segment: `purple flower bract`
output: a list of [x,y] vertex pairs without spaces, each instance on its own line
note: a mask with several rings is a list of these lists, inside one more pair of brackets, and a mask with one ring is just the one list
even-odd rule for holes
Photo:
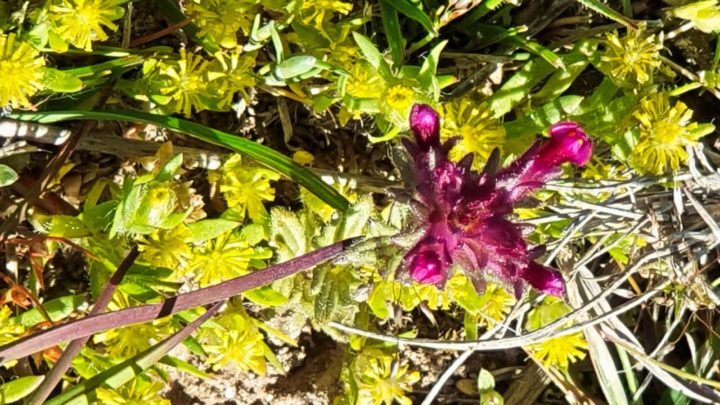
[[591,158],[593,144],[577,123],[564,121],[549,128],[550,138],[537,140],[525,153],[505,168],[500,168],[498,151],[492,154],[482,172],[471,171],[472,155],[468,155],[461,162],[453,163],[448,158],[448,153],[456,141],[452,139],[444,144],[440,144],[440,118],[430,105],[413,105],[410,117],[410,127],[415,137],[414,141],[406,138],[403,143],[415,162],[416,189],[426,212],[424,235],[405,256],[405,264],[412,278],[418,282],[442,285],[447,280],[449,268],[455,263],[460,264],[469,274],[478,287],[482,288],[487,276],[512,285],[516,295],[520,295],[526,283],[541,292],[558,296],[564,293],[564,280],[558,271],[534,262],[543,252],[542,247],[530,247],[524,239],[522,231],[525,227],[508,220],[515,206],[531,193],[561,173],[560,165],[567,162],[581,167]]

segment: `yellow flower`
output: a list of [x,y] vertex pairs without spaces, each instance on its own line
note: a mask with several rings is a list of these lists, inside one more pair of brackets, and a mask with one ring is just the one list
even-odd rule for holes
[[352,4],[337,0],[303,0],[300,12],[302,20],[305,24],[313,25],[321,30],[324,23],[332,18],[335,13],[346,15],[351,11],[353,6]]
[[186,225],[181,224],[170,230],[164,231],[154,231],[147,237],[142,237],[138,242],[138,247],[144,260],[153,266],[173,269],[178,267],[183,268],[187,265],[187,261],[191,254],[191,249],[187,242],[191,235]]
[[632,87],[638,84],[643,85],[651,82],[653,73],[661,64],[659,51],[663,48],[663,38],[655,35],[647,36],[642,25],[639,29],[629,31],[624,38],[620,38],[617,33],[612,33],[607,36],[606,49],[601,59],[600,69],[620,87]]
[[253,247],[237,233],[227,233],[209,242],[202,248],[196,250],[186,271],[193,274],[195,279],[201,287],[213,284],[246,274],[249,268],[251,260],[259,260],[271,258],[272,254],[271,250]]
[[26,42],[17,39],[14,33],[5,35],[0,32],[0,79],[0,108],[10,104],[14,107],[26,107],[30,105],[29,98],[42,88],[43,68],[45,64],[44,60],[34,48]]
[[488,283],[482,294],[480,294],[479,303],[480,309],[479,313],[483,315],[479,317],[478,324],[490,327],[496,326],[496,323],[491,323],[491,320],[498,322],[505,319],[506,316],[510,311],[516,300],[513,295],[506,290],[503,286],[495,283]]
[[357,404],[366,405],[386,404],[391,405],[396,401],[403,405],[411,405],[412,401],[406,394],[420,378],[419,372],[415,371],[410,372],[406,364],[395,362],[391,356],[381,356],[367,359],[367,361],[358,361],[355,370],[359,390]]
[[659,175],[667,172],[676,170],[687,161],[686,146],[693,146],[698,139],[712,132],[715,127],[711,124],[700,124],[690,121],[693,113],[683,102],[678,102],[672,107],[667,93],[658,93],[647,97],[640,101],[640,107],[633,115],[638,124],[638,138],[630,159],[630,164],[639,172]]
[[187,14],[200,29],[200,36],[207,36],[222,47],[231,48],[237,46],[237,31],[242,30],[244,34],[248,33],[257,10],[257,1],[253,0],[193,0],[186,3],[187,10]]
[[395,111],[402,112],[408,110],[413,103],[415,93],[413,89],[400,85],[390,87],[385,96],[384,102]]
[[381,96],[385,88],[385,82],[378,72],[370,66],[370,64],[364,61],[359,61],[351,68],[350,75],[345,85],[346,92],[353,97],[358,98],[364,98],[373,99]]
[[257,222],[266,219],[268,215],[262,201],[272,201],[275,197],[275,191],[270,182],[280,179],[279,174],[271,170],[243,163],[240,155],[234,155],[226,162],[221,171],[220,190],[224,195],[229,206],[244,218],[246,213],[253,221]]
[[226,109],[230,108],[234,95],[239,92],[248,101],[250,97],[246,89],[255,85],[255,80],[252,74],[252,68],[255,63],[255,58],[249,55],[243,54],[240,46],[232,50],[215,54],[215,58],[208,66],[208,78],[210,82],[209,88],[212,94],[217,95],[220,99],[218,105],[220,109]]
[[[163,318],[152,322],[121,327],[113,329],[94,335],[93,341],[104,345],[106,355],[113,358],[126,359],[136,355],[146,350],[159,341],[171,333],[170,322],[170,318]],[[119,306],[115,305],[115,309],[127,307],[128,305]]]
[[119,6],[128,0],[52,0],[49,7],[49,18],[52,24],[51,33],[57,36],[60,42],[54,44],[51,36],[51,43],[55,49],[66,50],[68,43],[86,51],[92,51],[92,41],[104,41],[108,39],[108,35],[104,32],[104,27],[113,31],[117,30],[117,26],[113,21],[122,17],[124,13],[123,8]]
[[180,59],[176,61],[165,61],[158,64],[159,70],[162,76],[167,79],[167,83],[160,90],[163,95],[170,97],[172,103],[174,103],[174,111],[181,112],[185,117],[190,117],[192,110],[201,111],[207,108],[208,102],[208,86],[209,80],[207,76],[207,72],[208,62],[202,58],[202,56],[186,52],[184,49],[180,51]]
[[233,364],[240,369],[254,372],[260,375],[266,375],[266,367],[265,350],[270,350],[264,342],[263,337],[251,318],[237,305],[231,304],[229,308],[215,319],[213,323],[203,325],[198,335],[198,339],[209,356],[207,360],[215,371],[229,364]]
[[[570,363],[578,360],[584,358],[587,347],[587,343],[581,333],[572,334],[550,339],[527,347],[528,352],[536,359],[548,366],[553,366],[564,370],[568,368]],[[555,297],[547,297],[541,305],[529,312],[525,328],[529,331],[534,331],[561,318],[571,311],[570,307],[559,299]]]
[[481,170],[494,148],[502,148],[505,141],[505,129],[493,116],[492,112],[484,105],[478,105],[470,99],[462,98],[443,105],[443,121],[441,131],[441,135],[444,140],[454,136],[459,136],[460,140],[450,152],[449,156],[453,161],[457,162],[470,153],[474,154],[473,169]]
[[570,363],[578,360],[584,358],[587,347],[587,343],[581,333],[576,333],[546,340],[540,343],[531,346],[530,351],[533,357],[539,360],[548,366],[555,366],[563,369],[567,369]]
[[159,381],[154,381],[143,375],[115,389],[107,388],[102,386],[96,389],[96,394],[100,403],[107,405],[170,405],[171,401],[166,399],[161,396],[161,391],[165,390],[165,384]]
[[306,166],[312,165],[315,159],[314,154],[313,156],[310,152],[303,150],[299,150],[293,153],[293,160],[297,163],[301,165]]

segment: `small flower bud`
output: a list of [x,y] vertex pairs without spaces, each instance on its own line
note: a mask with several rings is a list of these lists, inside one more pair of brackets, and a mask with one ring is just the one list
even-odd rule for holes
[[424,151],[433,146],[438,146],[440,141],[440,128],[439,115],[431,106],[424,104],[415,104],[412,108],[410,116],[410,127],[416,138],[418,144]]
[[592,154],[592,145],[590,140],[579,125],[574,122],[568,121],[554,124],[549,130],[551,137],[541,149],[540,153],[545,154],[552,160],[559,164],[566,162],[570,162],[578,166],[583,166],[590,158]]
[[565,288],[563,279],[561,274],[557,271],[532,261],[531,261],[525,269],[521,271],[520,276],[535,289],[540,292],[556,296],[562,296]]
[[445,281],[445,271],[448,264],[440,257],[443,247],[441,244],[430,244],[423,245],[415,255],[411,256],[409,269],[411,277],[416,281],[423,284],[437,284]]

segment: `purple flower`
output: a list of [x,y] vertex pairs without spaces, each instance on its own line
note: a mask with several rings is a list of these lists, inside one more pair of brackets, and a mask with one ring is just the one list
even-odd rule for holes
[[414,105],[410,117],[410,126],[416,141],[405,139],[404,144],[415,161],[416,188],[425,210],[425,231],[423,237],[405,256],[405,264],[412,278],[418,282],[442,285],[447,279],[450,266],[455,263],[464,267],[477,285],[482,287],[487,277],[513,285],[516,295],[520,295],[526,283],[541,292],[558,296],[564,293],[564,280],[558,271],[534,262],[542,253],[542,247],[530,247],[522,236],[527,226],[511,222],[508,218],[516,205],[548,181],[561,173],[560,166],[566,162],[582,167],[590,158],[593,149],[590,140],[577,123],[563,122],[553,125],[549,130],[550,138],[537,140],[525,153],[505,168],[500,168],[498,152],[494,152],[481,173],[471,171],[472,154],[456,164],[448,160],[448,152],[456,141],[452,139],[444,144],[440,144],[439,131],[440,123],[438,114],[429,105]]

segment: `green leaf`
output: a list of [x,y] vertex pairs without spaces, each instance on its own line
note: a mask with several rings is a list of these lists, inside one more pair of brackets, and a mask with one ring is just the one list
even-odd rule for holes
[[488,391],[492,391],[495,386],[495,382],[493,374],[483,368],[479,370],[477,382],[478,391],[481,393]]
[[0,187],[5,187],[10,185],[16,182],[19,177],[17,173],[10,167],[4,164],[0,164]]
[[15,402],[20,400],[31,394],[42,382],[46,376],[25,376],[6,383],[0,386],[0,403],[3,404]]
[[565,69],[554,73],[547,81],[542,89],[532,95],[532,99],[535,104],[541,104],[555,99],[564,93],[572,84],[575,80],[585,69],[589,63],[589,59],[584,55],[592,53],[597,45],[597,42],[581,41],[576,46],[577,52],[573,52],[567,55],[564,62]]
[[522,68],[503,84],[501,88],[494,93],[488,100],[488,105],[496,118],[501,117],[511,111],[516,105],[525,100],[535,86],[552,73],[555,69],[547,62],[540,58],[536,58],[527,62]]
[[583,100],[582,96],[569,95],[557,98],[539,108],[534,110],[525,116],[517,120],[508,122],[504,124],[508,140],[516,138],[521,138],[534,135],[542,132],[551,125],[579,112],[578,109]]
[[372,292],[367,303],[375,316],[383,320],[389,318],[390,314],[390,308],[388,308],[388,301],[386,297],[390,291],[386,282],[379,282],[374,285]]
[[416,21],[422,25],[428,32],[434,36],[436,36],[437,32],[430,18],[422,9],[422,3],[418,2],[414,3],[409,0],[393,0],[389,3],[401,13],[407,17]]
[[620,13],[609,7],[605,4],[598,0],[575,0],[578,2],[591,9],[592,10],[597,12],[612,20],[621,24],[631,29],[637,29],[638,27],[635,21],[625,16]]
[[[53,322],[59,321],[67,317],[84,303],[85,299],[84,295],[69,295],[53,299],[43,304],[44,307],[50,318]],[[39,310],[35,308],[33,308],[18,315],[18,320],[24,327],[28,328],[36,325],[41,322],[45,321],[45,319]]]
[[241,225],[236,221],[221,219],[207,219],[187,224],[191,235],[189,242],[197,243],[212,239],[213,239],[234,229]]
[[363,234],[362,229],[368,224],[374,205],[372,198],[368,195],[361,198],[358,202],[351,207],[343,218],[342,224],[339,228],[339,232],[336,236],[336,240],[340,240],[352,237],[360,236]]
[[281,80],[285,80],[294,78],[310,71],[316,66],[317,58],[310,55],[297,55],[286,59],[276,65],[273,71],[276,77]]
[[173,176],[176,175],[181,166],[183,162],[183,154],[179,154],[175,156],[164,165],[155,177],[155,180],[159,182],[169,181],[172,180]]
[[195,366],[189,363],[172,356],[166,355],[159,362],[166,365],[170,366],[200,378],[207,379],[213,378],[211,375],[201,370]]
[[393,60],[393,64],[395,67],[402,66],[404,57],[405,43],[401,30],[397,10],[391,5],[391,1],[387,0],[379,0],[383,26],[391,53]]
[[70,73],[55,69],[46,67],[44,69],[43,84],[45,88],[54,92],[63,93],[72,93],[77,92],[83,89],[83,83],[81,79]]
[[271,227],[273,234],[272,238],[275,246],[276,246],[281,260],[285,260],[302,255],[308,251],[310,247],[306,234],[305,228],[298,215],[282,208],[276,208],[271,211]]
[[267,307],[273,307],[282,305],[288,301],[288,298],[279,292],[273,289],[271,285],[267,285],[262,287],[256,288],[243,293],[243,296],[257,304]]
[[432,86],[432,80],[435,75],[442,50],[449,41],[445,40],[437,44],[430,52],[423,62],[422,66],[421,66],[418,79],[423,86],[428,87]]
[[221,146],[245,155],[254,160],[294,180],[331,206],[341,211],[345,211],[349,206],[349,202],[339,193],[307,169],[294,162],[291,158],[261,144],[190,121],[170,116],[164,116],[132,111],[57,111],[53,112],[39,112],[10,114],[9,118],[44,123],[51,123],[75,119],[80,120],[119,120],[151,124],[156,125],[182,133],[215,145]]
[[76,217],[64,215],[54,215],[49,218],[49,223],[45,225],[49,236],[56,236],[68,238],[79,238],[92,235],[83,222],[83,221]]
[[375,69],[380,69],[380,65],[383,58],[380,52],[370,39],[362,34],[356,32],[352,33],[354,39],[367,62]]

